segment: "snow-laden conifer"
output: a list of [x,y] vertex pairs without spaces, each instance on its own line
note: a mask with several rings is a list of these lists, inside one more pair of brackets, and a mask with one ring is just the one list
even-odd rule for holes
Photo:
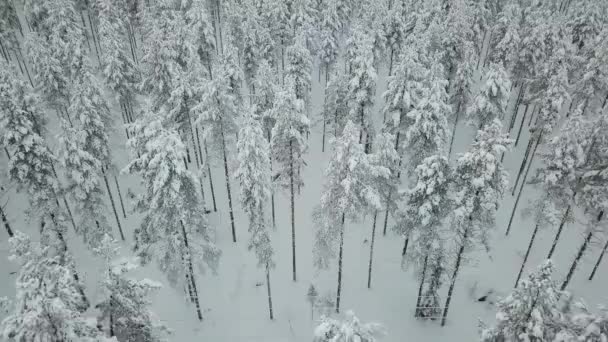
[[346,320],[339,320],[324,316],[321,319],[321,323],[314,329],[314,342],[346,342],[356,340],[364,342],[376,342],[385,335],[385,331],[382,325],[375,323],[362,323],[350,310],[346,315]]
[[481,128],[497,119],[502,120],[504,119],[510,94],[511,84],[509,79],[504,69],[499,64],[491,63],[484,76],[481,84],[478,88],[466,112],[470,124],[476,127]]

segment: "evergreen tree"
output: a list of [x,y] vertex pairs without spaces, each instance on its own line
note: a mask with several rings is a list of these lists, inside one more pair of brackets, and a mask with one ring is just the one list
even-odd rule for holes
[[300,44],[308,50],[310,55],[315,55],[318,48],[318,37],[317,22],[318,14],[313,4],[313,0],[291,0],[290,7],[289,5],[291,15],[290,18],[290,26],[293,31],[293,35],[297,44]]
[[306,47],[303,35],[298,35],[295,39],[293,45],[289,46],[286,51],[287,66],[285,72],[285,81],[293,85],[295,94],[298,100],[303,100],[307,107],[307,109],[310,105],[310,101],[312,62],[312,57],[309,51]]
[[305,165],[303,157],[307,150],[308,146],[305,138],[309,131],[310,123],[305,114],[305,105],[303,100],[297,98],[294,83],[288,82],[285,89],[276,93],[275,101],[271,112],[271,116],[277,119],[272,131],[271,150],[273,154],[272,158],[277,165],[277,169],[272,177],[276,185],[282,188],[288,188],[290,192],[291,218],[292,238],[292,261],[293,281],[296,281],[296,251],[295,246],[296,242],[295,229],[295,189],[303,186],[303,180],[301,176],[301,170]]
[[329,80],[331,70],[337,61],[339,53],[339,48],[340,30],[341,26],[338,9],[338,3],[335,1],[326,1],[321,14],[320,42],[319,57],[326,74],[326,87]]
[[244,77],[252,87],[252,93],[255,93],[255,87],[253,87],[253,80],[256,75],[259,64],[262,60],[273,61],[272,54],[273,42],[270,33],[265,26],[262,25],[261,18],[258,14],[258,10],[250,0],[242,3],[242,9],[245,13],[241,26],[244,33],[243,40],[243,48],[242,52],[243,68]]
[[566,315],[566,321],[561,330],[556,335],[555,341],[564,342],[587,341],[601,341],[608,338],[608,313],[605,307],[600,306],[598,315],[590,312],[586,305],[582,301],[574,303],[572,309],[567,310]]
[[548,260],[539,266],[537,271],[529,275],[528,279],[522,280],[517,288],[508,296],[498,303],[497,321],[494,327],[484,329],[481,334],[481,341],[510,341],[531,340],[553,341],[562,324],[562,315],[558,307],[558,300],[561,293],[552,278],[553,268],[552,261]]
[[430,68],[427,80],[423,82],[422,89],[422,98],[406,116],[411,123],[408,127],[405,133],[405,148],[408,152],[409,165],[413,168],[420,163],[425,158],[429,156],[443,151],[447,142],[448,132],[447,118],[451,111],[448,101],[448,95],[446,91],[447,80],[444,77],[443,67],[435,57]]
[[130,260],[125,258],[112,261],[115,253],[102,253],[107,260],[107,272],[101,283],[103,298],[96,306],[99,311],[97,318],[98,326],[107,325],[109,335],[120,341],[140,341],[159,342],[167,340],[163,337],[170,332],[154,315],[150,310],[151,302],[150,296],[163,287],[160,283],[147,279],[138,280],[128,277],[128,273],[138,268],[137,259]]
[[237,146],[239,164],[235,174],[240,184],[242,205],[249,218],[249,231],[251,235],[249,242],[249,249],[254,249],[258,260],[258,266],[266,268],[266,276],[269,307],[269,318],[273,320],[273,312],[270,285],[270,269],[274,267],[273,256],[274,252],[272,246],[265,213],[265,209],[270,193],[270,170],[269,145],[264,136],[260,122],[250,113],[245,118],[239,131],[239,139]]
[[489,60],[494,63],[502,65],[508,74],[512,74],[517,63],[517,54],[520,49],[521,39],[521,21],[522,16],[521,9],[518,3],[513,1],[509,1],[498,14],[496,22],[492,30],[492,34],[489,47]]
[[477,242],[488,248],[489,234],[495,223],[495,216],[498,206],[508,182],[507,173],[500,162],[498,156],[507,149],[511,142],[502,131],[501,121],[495,120],[492,124],[488,125],[482,130],[478,131],[475,141],[468,152],[459,156],[454,171],[454,184],[455,188],[454,203],[454,209],[452,214],[453,238],[457,244],[458,251],[450,280],[450,284],[442,319],[442,326],[445,324],[455,282],[463,260],[464,253],[474,247]]
[[330,259],[335,258],[335,245],[339,242],[338,267],[338,284],[336,304],[336,312],[339,312],[341,295],[342,279],[343,250],[345,227],[345,219],[357,220],[367,213],[382,208],[382,198],[378,184],[378,178],[388,179],[390,175],[390,169],[376,163],[372,155],[365,154],[364,148],[357,140],[357,128],[352,122],[348,121],[340,138],[334,141],[334,153],[325,172],[326,178],[319,207],[315,209],[315,217],[317,228],[314,245],[314,265],[320,268],[327,268]]
[[357,340],[363,342],[377,342],[385,333],[384,329],[380,324],[374,323],[361,323],[359,319],[351,312],[346,313],[346,320],[342,321],[324,316],[321,319],[321,323],[315,328],[313,342],[345,342]]
[[[408,191],[403,208],[398,209],[395,216],[396,222],[395,230],[407,239],[411,239],[412,252],[407,255],[421,275],[415,316],[437,318],[438,314],[432,315],[428,312],[423,315],[420,308],[426,304],[425,300],[433,299],[437,294],[438,286],[433,286],[433,282],[441,281],[443,266],[440,261],[444,252],[442,245],[446,235],[443,225],[445,219],[451,211],[450,187],[452,175],[448,159],[440,155],[432,155],[422,160],[415,170],[417,181],[416,185]],[[423,297],[423,291],[425,283],[431,292]],[[435,308],[440,306],[433,303]]]
[[185,148],[175,130],[168,130],[163,128],[161,119],[155,118],[153,114],[146,114],[147,121],[138,121],[134,126],[135,136],[129,140],[129,146],[141,156],[130,162],[126,169],[129,173],[140,174],[143,178],[144,193],[139,196],[135,210],[144,214],[141,225],[135,231],[135,251],[144,265],[154,259],[172,285],[183,284],[187,287],[192,301],[196,304],[197,316],[202,321],[202,310],[200,306],[195,279],[194,266],[204,262],[210,269],[215,270],[217,266],[220,252],[214,244],[214,231],[208,226],[198,197],[195,178],[185,167],[182,161],[185,157]]
[[348,92],[348,76],[342,68],[336,68],[325,87],[325,95],[322,114],[323,116],[323,133],[322,150],[325,151],[326,133],[327,129],[333,129],[332,137],[337,139],[341,134],[349,113],[347,100]]
[[500,65],[491,63],[484,76],[484,80],[474,96],[470,105],[467,109],[466,113],[470,124],[474,124],[477,127],[481,128],[497,119],[503,120],[505,115],[510,94],[511,84],[505,71]]
[[392,8],[388,9],[388,15],[384,18],[384,28],[386,39],[386,46],[390,49],[389,64],[389,76],[392,75],[394,56],[399,57],[401,50],[404,46],[408,34],[408,30],[405,13],[404,2],[400,0],[394,1]]
[[40,245],[31,241],[29,237],[20,232],[16,232],[14,237],[9,240],[11,247],[11,258],[20,262],[20,269],[17,275],[15,301],[13,305],[13,309],[0,325],[3,338],[8,340],[29,341],[50,341],[73,340],[92,342],[112,341],[96,329],[94,325],[82,315],[83,307],[87,306],[81,295],[81,285],[74,279],[71,268],[65,265],[63,252],[58,253],[50,246]]

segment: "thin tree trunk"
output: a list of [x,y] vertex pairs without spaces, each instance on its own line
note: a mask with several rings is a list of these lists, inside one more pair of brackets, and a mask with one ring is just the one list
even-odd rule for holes
[[462,105],[462,101],[459,101],[458,109],[457,110],[455,114],[455,118],[451,136],[449,150],[448,155],[448,159],[451,155],[451,153],[453,149],[453,146],[456,130],[459,119],[460,111]]
[[[533,105],[533,109],[532,109],[530,117],[527,125],[529,126],[527,127],[530,127],[532,123],[534,117],[535,117],[536,105]],[[539,110],[536,112],[540,112],[540,107]]]
[[538,222],[535,226],[533,233],[530,239],[528,247],[523,260],[518,274],[515,282],[514,287],[517,288],[520,279],[523,272],[528,258],[534,242],[538,231],[539,229],[539,225]]
[[570,203],[567,207],[563,217],[561,221],[554,239],[550,250],[547,259],[551,259],[562,232],[564,226],[567,221],[570,211],[571,207]]
[[269,311],[269,317],[272,321],[274,318],[273,312],[272,297],[271,293],[270,276],[270,268],[267,262],[266,267],[266,274],[267,292]]
[[198,153],[200,157],[200,162],[201,166],[204,164],[203,159],[203,155],[200,142],[200,138],[198,126],[195,126],[196,138],[197,145],[196,148],[198,149]]
[[115,184],[117,189],[117,191],[119,198],[120,203],[123,215],[123,216],[126,220],[127,217],[124,205],[123,199],[121,193],[120,188],[116,175],[114,175]]
[[372,227],[372,231],[370,249],[370,253],[368,271],[368,277],[367,286],[369,290],[371,287],[371,277],[372,271],[373,255],[375,239],[376,223],[378,213],[377,209],[374,213],[373,223]]
[[[517,147],[521,134],[524,124],[528,110],[529,105],[527,104],[526,103],[523,115],[521,121],[517,136],[515,141],[514,146]],[[533,108],[532,110],[534,110]]]
[[338,256],[338,284],[337,288],[336,307],[336,313],[340,312],[341,287],[342,283],[342,276],[343,254],[344,237],[345,221],[345,215],[343,212],[342,217],[342,225],[340,233],[339,258]]
[[[76,227],[72,212],[65,196],[62,196],[63,201],[66,208],[67,213],[74,230],[75,231],[77,230]],[[59,183],[59,179],[54,166],[54,163],[51,163],[52,171],[54,176],[57,181]],[[59,204],[57,204],[58,206],[59,208]],[[56,200],[58,203],[57,199]]]
[[297,281],[296,270],[296,245],[295,238],[296,240],[295,229],[295,205],[294,182],[294,172],[293,147],[292,141],[290,141],[290,193],[291,215],[292,239],[292,262],[293,282]]
[[525,171],[521,186],[514,205],[510,219],[508,225],[505,235],[508,235],[510,231],[515,212],[516,212],[518,205],[520,199],[524,188],[527,177],[528,174],[531,168],[537,148],[542,138],[542,132],[537,139],[534,148],[530,157],[530,161]]
[[[563,292],[568,285],[574,273],[579,262],[583,256],[593,236],[593,228],[590,229],[574,260],[565,279],[560,288]],[[597,222],[600,222],[603,216],[604,212],[602,209],[598,215]]]
[[23,60],[23,64],[29,81],[32,88],[34,87],[34,85],[28,68],[22,53],[21,48],[18,49],[18,50],[22,60]]
[[415,317],[419,317],[420,313],[420,304],[422,299],[422,295],[425,279],[428,261],[428,251],[425,256],[423,264],[422,273],[419,286],[417,299],[415,311]]
[[221,7],[220,0],[217,0],[217,4],[218,12],[217,10],[218,24],[219,37],[220,42],[221,54],[223,54],[223,41],[222,34],[221,15]]
[[392,76],[393,61],[394,53],[394,47],[391,47],[390,59],[389,66],[389,72],[388,76]]
[[531,139],[530,139],[527,146],[524,156],[524,157],[520,165],[519,171],[512,189],[512,196],[514,196],[519,183],[520,178],[523,173],[525,169],[530,151],[535,140]]
[[197,147],[195,139],[194,131],[190,115],[188,110],[185,112],[187,112],[189,128],[191,136],[192,144],[194,152],[197,168],[201,169],[200,168],[202,161],[202,156],[199,163],[199,156],[198,154]]
[[402,257],[404,258],[407,252],[407,250],[409,242],[409,235],[405,237],[404,245],[402,251]]
[[[88,35],[86,31],[86,23],[82,11],[80,11],[81,19],[83,27],[83,32],[85,36],[85,40],[87,44],[89,51],[92,51],[90,45]],[[28,24],[29,26],[29,23]],[[31,31],[31,28],[30,29]]]
[[387,208],[386,208],[384,221],[383,228],[383,236],[386,236],[387,229],[387,225],[389,213],[389,208],[388,203],[390,202],[392,193],[392,190],[389,190],[389,193],[387,197]]
[[512,116],[511,115],[508,131],[508,133],[510,133],[515,123],[517,115],[518,115],[518,111],[521,99],[523,92],[524,85],[522,83],[518,91],[518,94],[514,108]]
[[0,215],[4,225],[10,238],[14,236],[14,234],[11,228],[3,209],[1,205],[0,208]]
[[192,283],[192,291],[194,296],[197,315],[199,322],[203,320],[196,284],[194,276],[192,261],[192,256],[190,250],[187,236],[183,221],[180,220],[184,242],[184,245],[187,251],[188,270],[191,283]]
[[94,26],[94,25],[91,18],[90,12],[87,8],[87,13],[89,21],[91,32],[92,37],[95,48],[96,54],[98,59],[98,63],[102,62],[101,61],[100,56],[100,52],[98,48],[98,43],[96,37]]
[[227,154],[225,140],[223,126],[220,121],[220,128],[222,143],[222,148],[224,164],[225,175],[226,181],[227,197],[228,195],[229,212],[231,224],[231,227],[233,242],[237,243],[235,230],[234,215],[232,202],[232,198],[230,182],[227,158]]
[[110,187],[107,178],[107,176],[104,169],[103,172],[102,170],[104,180],[108,194],[117,224],[121,238],[122,241],[125,241],[125,237],[122,228],[113,197],[111,193]]
[[451,279],[451,281],[442,317],[441,326],[445,326],[447,316],[452,296],[454,290],[454,286],[456,281],[463,255],[469,227],[467,227],[464,232],[463,240],[462,241],[457,255],[455,267]]
[[608,248],[608,240],[607,240],[598,258],[590,275],[588,279],[589,281],[593,280],[593,279],[598,268],[602,260],[605,253]]
[[206,143],[204,139],[203,143],[207,161],[207,171],[209,179],[210,188],[212,197],[213,207],[214,212],[217,212],[217,208],[215,195],[213,183],[211,170],[209,160],[209,155]]
[[[274,187],[271,187],[271,212],[273,229],[276,229],[276,221],[275,208],[275,204]],[[272,174],[272,170],[273,164],[272,153],[269,153],[270,171],[271,176]],[[267,130],[267,137],[270,148],[271,150],[271,130]],[[272,179],[271,182],[272,184]]]

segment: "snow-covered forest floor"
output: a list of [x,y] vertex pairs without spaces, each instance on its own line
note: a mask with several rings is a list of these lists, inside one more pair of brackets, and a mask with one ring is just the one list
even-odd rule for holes
[[[183,288],[172,288],[154,263],[138,269],[133,276],[163,282],[163,287],[153,298],[152,312],[174,332],[168,340],[180,342],[203,340],[224,341],[309,342],[322,310],[316,307],[312,312],[305,294],[312,283],[321,294],[335,300],[337,260],[326,270],[317,270],[313,265],[314,222],[311,214],[319,202],[324,181],[324,172],[332,155],[331,143],[321,152],[323,125],[320,119],[324,99],[325,73],[318,79],[319,61],[315,59],[312,75],[311,107],[309,113],[312,124],[302,176],[305,184],[295,198],[297,281],[292,280],[290,200],[288,191],[276,190],[276,229],[271,233],[276,265],[271,274],[274,320],[268,320],[265,270],[259,267],[254,253],[248,250],[248,221],[238,199],[238,182],[232,178],[237,243],[232,242],[223,162],[220,154],[212,152],[206,160],[210,163],[218,212],[207,213],[208,224],[216,230],[216,243],[222,253],[216,275],[209,271],[196,279],[204,320],[199,322]],[[505,233],[516,197],[510,191],[531,136],[527,117],[518,145],[505,155],[504,164],[509,173],[509,186],[497,212],[496,226],[491,235],[489,252],[480,247],[468,255],[457,280],[446,326],[440,328],[439,321],[422,321],[413,317],[419,283],[414,271],[402,258],[403,238],[392,231],[393,219],[389,217],[386,235],[382,233],[385,212],[378,213],[371,288],[367,288],[368,266],[373,214],[369,214],[360,222],[346,224],[343,262],[342,313],[352,309],[363,322],[379,322],[385,326],[387,334],[382,341],[477,341],[479,319],[492,325],[496,311],[494,303],[511,292],[535,224],[533,218],[524,214],[530,202],[540,195],[536,188],[526,183],[509,235]],[[134,229],[140,225],[141,215],[133,212],[132,194],[143,192],[139,177],[120,172],[134,156],[127,148],[119,107],[108,93],[115,129],[110,136],[112,159],[128,217],[119,216],[127,240],[120,243],[122,256],[132,255]],[[567,289],[591,305],[608,303],[608,264],[604,261],[592,282],[587,279],[606,238],[603,234],[595,234],[591,250],[586,253]],[[68,242],[89,298],[93,301],[99,296],[99,284],[106,265],[92,254],[69,226]],[[583,239],[586,220],[580,212],[575,222],[567,224],[553,258],[556,268],[554,279],[559,282],[564,278]],[[1,204],[11,226],[30,235],[36,241],[39,237],[36,220],[27,221],[28,197],[16,191],[6,178],[1,178],[8,190],[3,193]],[[4,229],[0,229],[0,295],[12,298],[15,294],[14,282],[17,265],[9,261],[8,235]],[[527,263],[525,274],[535,269],[547,256],[557,227],[540,230]],[[382,94],[386,90],[388,75],[387,60],[379,66],[373,118],[377,130],[382,126]],[[462,119],[457,128],[451,162],[468,149],[476,131]],[[49,119],[47,141],[53,150],[59,149],[58,137],[63,133],[54,112],[50,108],[46,113]],[[116,225],[109,201],[105,196],[108,221],[117,236]],[[231,174],[237,164],[235,146],[228,149]],[[515,137],[523,115],[524,106],[520,106],[511,136]],[[211,209],[209,180],[203,182],[207,209]],[[198,170],[193,157],[188,169],[198,174],[207,172],[205,167]],[[516,93],[509,100],[508,114],[515,110]],[[441,301],[446,300],[447,280],[440,291]],[[118,193],[111,179],[114,199],[118,205]],[[412,186],[403,175],[401,188]],[[454,264],[454,252],[446,260],[447,265]],[[1,153],[3,167],[8,163],[6,154]],[[531,176],[539,165],[537,158],[530,172]],[[479,302],[478,298],[489,294],[488,301]],[[96,67],[98,62],[92,52],[92,63]],[[94,316],[92,307],[87,314]],[[539,153],[546,147],[540,144]]]

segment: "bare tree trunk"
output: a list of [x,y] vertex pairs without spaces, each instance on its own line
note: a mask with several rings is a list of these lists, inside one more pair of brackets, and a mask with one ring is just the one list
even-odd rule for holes
[[602,260],[605,253],[608,248],[608,240],[607,240],[598,258],[590,275],[588,279],[589,281],[593,280],[593,279],[598,268]]
[[454,287],[457,277],[462,260],[463,255],[469,227],[467,227],[464,232],[463,240],[462,241],[457,255],[455,267],[451,279],[451,281],[442,317],[441,326],[445,326],[447,316],[450,304],[454,289]]
[[194,131],[189,111],[187,111],[188,121],[191,138],[197,167],[199,170],[202,162],[202,156],[200,159],[200,163],[199,161],[199,157],[196,143],[195,138]]
[[220,0],[217,0],[217,7],[218,11],[217,12],[218,26],[220,45],[221,54],[223,54],[223,41],[222,34],[221,15],[221,7]]
[[[76,227],[74,219],[70,208],[66,198],[65,196],[62,196],[63,201],[66,208],[67,213],[74,230],[75,231],[77,230]],[[59,183],[59,179],[55,168],[53,163],[51,163],[51,167],[55,178]],[[56,196],[58,195],[56,194],[55,194]],[[58,204],[57,204],[58,206],[60,205]]]
[[192,287],[192,293],[194,297],[194,302],[196,307],[197,315],[199,322],[203,320],[198,294],[196,283],[194,276],[192,261],[192,256],[190,250],[187,236],[183,221],[180,220],[184,242],[184,245],[187,251],[188,270],[191,283]]
[[209,160],[209,155],[206,143],[204,139],[203,143],[207,161],[207,171],[209,179],[210,188],[212,197],[213,207],[214,212],[217,212],[217,208],[215,195],[213,183],[211,170]]
[[517,288],[520,279],[524,269],[531,250],[536,237],[537,233],[539,229],[539,225],[538,222],[535,226],[533,233],[530,239],[528,247],[523,260],[518,274],[515,282],[514,287]]
[[105,170],[102,170],[104,181],[108,194],[117,224],[121,238],[122,241],[125,241],[125,237],[122,228],[113,197],[111,193],[110,187],[107,178]]
[[534,140],[530,139],[527,146],[524,156],[524,157],[520,165],[519,171],[512,189],[512,196],[514,196],[516,190],[519,183],[520,178],[524,171],[527,163],[528,156],[534,142]]
[[127,217],[124,205],[123,199],[121,193],[120,188],[116,175],[114,175],[115,185],[116,185],[120,203],[123,215],[123,216],[126,220]]
[[[389,214],[389,209],[388,204],[385,213],[385,215],[383,227],[383,236],[386,236],[387,227],[387,223]],[[387,202],[390,201],[391,195],[390,191],[389,194],[387,198]]]
[[226,181],[227,197],[228,195],[229,212],[231,224],[231,227],[233,242],[237,242],[236,238],[234,218],[231,190],[230,183],[228,165],[227,158],[227,154],[225,140],[223,126],[220,120],[220,128],[222,143],[222,148],[224,164],[225,175]]
[[376,223],[378,213],[377,209],[374,213],[372,229],[371,241],[370,246],[370,253],[368,271],[368,277],[367,286],[369,290],[371,287],[371,277],[372,271],[373,255],[375,239]]
[[[517,136],[515,141],[514,145],[516,148],[519,141],[524,124],[528,110],[528,104],[526,104],[523,115],[521,121]],[[532,111],[534,111],[534,108],[532,108]]]
[[0,215],[4,225],[10,238],[14,236],[14,234],[11,228],[3,209],[1,205],[0,208]]
[[269,317],[272,321],[274,318],[273,312],[272,297],[271,293],[270,276],[270,269],[268,263],[266,265],[266,274],[267,292],[269,311]]
[[389,71],[388,76],[392,76],[393,63],[394,51],[394,47],[391,47],[390,59],[389,66]]
[[420,304],[422,299],[422,295],[425,279],[428,261],[428,252],[425,256],[423,264],[422,273],[419,286],[417,299],[415,311],[415,317],[418,317],[420,314]]
[[453,151],[453,146],[456,130],[459,119],[460,112],[462,104],[462,101],[459,101],[458,109],[457,110],[455,114],[455,118],[451,136],[450,141],[450,145],[448,155],[448,160],[451,155],[452,149]]
[[[573,262],[565,279],[560,288],[563,292],[568,285],[574,273],[579,262],[583,256],[593,236],[593,228],[590,228],[588,233],[575,258]],[[604,212],[603,210],[598,213],[597,222],[600,222],[603,216]]]
[[563,217],[561,221],[554,239],[550,250],[547,259],[551,259],[553,254],[555,250],[563,229],[568,218],[570,213],[571,206],[570,203],[567,207]]
[[31,87],[34,87],[34,85],[28,68],[22,53],[21,48],[19,48],[18,51],[20,56],[23,61],[23,63],[28,79],[30,83]]
[[290,141],[290,193],[291,215],[292,237],[292,262],[293,282],[297,281],[296,270],[296,244],[295,239],[296,241],[295,228],[295,205],[294,182],[294,172],[293,147],[292,141]]
[[508,235],[510,231],[515,212],[516,212],[521,195],[525,186],[525,181],[526,183],[527,176],[531,168],[537,148],[542,138],[542,132],[537,139],[534,148],[530,157],[530,161],[525,171],[521,186],[514,205],[510,219],[508,225],[505,235]]
[[338,256],[338,284],[337,288],[336,307],[336,313],[340,312],[341,287],[342,283],[342,276],[343,254],[344,237],[345,221],[345,215],[343,212],[342,217],[342,225],[340,233],[339,258]]

